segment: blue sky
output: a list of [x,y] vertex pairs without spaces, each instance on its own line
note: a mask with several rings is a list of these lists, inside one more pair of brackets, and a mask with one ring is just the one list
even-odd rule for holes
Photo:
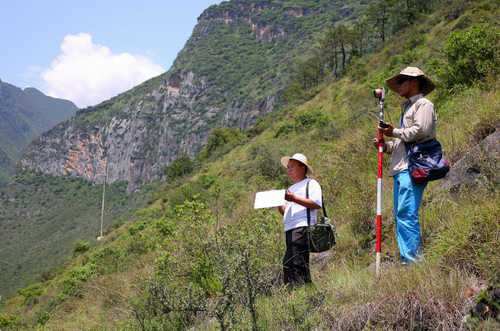
[[149,78],[169,69],[173,61],[191,34],[198,16],[211,5],[220,3],[220,0],[145,0],[141,1],[121,0],[68,0],[18,0],[14,1],[0,0],[0,80],[21,87],[32,86],[49,95],[70,99],[81,107],[98,103],[130,88]]

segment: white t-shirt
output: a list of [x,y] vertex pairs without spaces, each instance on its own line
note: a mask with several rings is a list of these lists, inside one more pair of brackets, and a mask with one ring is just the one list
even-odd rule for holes
[[[307,208],[297,203],[286,201],[285,207],[286,207],[284,215],[284,230],[286,231],[300,227],[308,226],[307,213]],[[306,186],[309,181],[309,198],[322,208],[322,192],[319,183],[309,178],[306,178],[300,182],[292,185],[289,189],[293,194],[299,197],[306,198]],[[316,224],[318,209],[310,209],[310,226]]]

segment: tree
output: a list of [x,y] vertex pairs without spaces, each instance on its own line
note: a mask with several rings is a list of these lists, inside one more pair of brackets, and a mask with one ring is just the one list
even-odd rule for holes
[[379,0],[378,2],[370,4],[368,10],[368,19],[373,26],[376,30],[383,42],[385,42],[386,38],[386,31],[388,24],[389,16],[390,0]]
[[339,25],[336,30],[338,36],[338,40],[340,49],[342,56],[342,69],[344,73],[347,59],[347,54],[346,47],[348,43],[349,39],[349,32],[347,28],[343,25]]
[[192,172],[194,168],[194,164],[191,158],[186,154],[184,153],[174,160],[166,167],[165,172],[169,180],[181,177]]
[[337,71],[338,69],[338,39],[335,27],[330,27],[326,33],[320,44],[320,49],[325,55],[326,62],[328,66],[333,72],[333,77],[338,77]]
[[353,28],[350,32],[350,36],[351,48],[352,56],[362,56],[364,53],[364,46],[365,40],[369,33],[369,22],[366,16],[356,22]]

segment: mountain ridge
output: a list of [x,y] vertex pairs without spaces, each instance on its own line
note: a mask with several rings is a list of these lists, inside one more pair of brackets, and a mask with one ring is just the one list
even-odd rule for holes
[[[286,69],[308,46],[307,41],[314,43],[315,37],[337,18],[336,11],[346,6],[338,1],[319,1],[313,5],[305,1],[268,1],[262,0],[257,2],[233,1],[210,7],[201,14],[192,35],[178,55],[169,71],[137,87],[131,91],[95,106],[80,111],[73,120],[44,135],[29,148],[22,161],[23,168],[61,176],[76,176],[98,183],[102,183],[104,158],[108,159],[110,182],[126,180],[131,192],[144,184],[165,179],[164,168],[183,152],[193,156],[200,151],[207,139],[211,129],[217,126],[235,126],[246,129],[260,117],[274,110],[280,101],[280,94],[290,79]],[[354,17],[363,1],[353,1],[343,18]]]
[[22,89],[13,85],[0,80],[0,186],[5,185],[14,172],[14,168],[20,159],[23,152],[32,140],[58,123],[63,121],[73,116],[78,108],[70,101],[47,96],[35,88],[29,87]]

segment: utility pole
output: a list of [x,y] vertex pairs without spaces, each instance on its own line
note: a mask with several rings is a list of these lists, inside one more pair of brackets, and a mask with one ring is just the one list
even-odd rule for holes
[[103,230],[104,220],[105,200],[106,189],[107,177],[108,162],[108,158],[106,155],[105,164],[104,181],[103,185],[102,202],[101,217],[100,232],[100,236],[96,239],[99,240],[103,239]]

